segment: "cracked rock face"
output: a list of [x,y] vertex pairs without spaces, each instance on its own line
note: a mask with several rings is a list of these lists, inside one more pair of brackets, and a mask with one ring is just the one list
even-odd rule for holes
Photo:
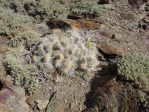
[[0,112],[29,112],[29,109],[28,104],[27,106],[25,99],[26,101],[25,93],[23,89],[19,87],[13,86],[11,82],[5,80],[1,80],[1,84],[0,85],[1,85],[0,96]]

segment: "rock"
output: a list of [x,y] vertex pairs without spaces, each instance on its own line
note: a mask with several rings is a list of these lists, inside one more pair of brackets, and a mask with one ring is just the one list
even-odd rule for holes
[[35,103],[33,96],[28,96],[26,100],[26,101],[29,105],[33,107]]
[[123,49],[121,48],[123,47],[117,46],[115,45],[117,44],[113,44],[112,46],[111,42],[105,41],[101,42],[97,45],[97,48],[103,52],[105,54],[112,55],[123,56],[125,54]]
[[71,28],[69,24],[68,25],[65,21],[59,20],[50,20],[47,22],[47,26],[48,25],[50,29],[64,29]]
[[40,110],[42,110],[46,108],[49,102],[48,100],[36,100],[37,105]]
[[1,80],[0,82],[1,82],[0,99],[0,112],[29,112],[29,108],[26,102],[25,92],[24,89],[20,88],[22,87],[13,86],[12,83],[12,82],[5,80]]
[[82,19],[78,19],[80,20],[65,20],[66,23],[70,24],[71,28],[84,29],[91,30],[95,29],[99,29],[103,22],[103,21],[98,20],[94,19],[86,19],[88,20]]
[[128,0],[128,3],[134,8],[138,8],[144,3],[148,1],[149,0]]
[[49,106],[46,112],[65,112],[65,104],[61,104],[57,102],[58,103],[53,104],[55,105],[50,105],[50,108]]
[[68,19],[78,20],[79,19],[83,19],[83,16],[76,14],[72,14],[74,13],[68,15]]
[[101,4],[109,4],[110,2],[110,0],[100,0],[96,3]]
[[148,31],[149,29],[149,19],[147,17],[142,19],[139,21],[139,28],[145,30],[143,31]]

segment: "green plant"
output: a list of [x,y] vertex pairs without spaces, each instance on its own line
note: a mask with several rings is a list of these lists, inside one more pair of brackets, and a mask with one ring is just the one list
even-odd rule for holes
[[0,34],[2,35],[6,35],[10,37],[13,37],[19,33],[27,29],[29,25],[31,25],[32,24],[30,18],[27,16],[18,14],[13,12],[12,10],[4,8],[0,6],[0,26],[1,24],[0,30]]
[[66,18],[66,16],[68,12],[67,13],[67,8],[61,4],[57,1],[53,0],[47,1],[49,0],[42,0],[40,4],[47,13],[48,18],[53,18],[51,19],[56,18],[60,18],[58,19]]
[[24,51],[21,51],[24,49],[20,48],[16,48],[14,52],[11,54],[7,55],[4,62],[5,62],[6,70],[9,71],[9,75],[10,75],[15,79],[14,82],[17,86],[18,85],[24,86],[25,90],[29,93],[31,93],[35,92],[35,91],[38,87],[38,81],[36,79],[36,72],[37,70],[35,65],[31,64],[32,65],[28,64],[22,63],[24,62],[19,59],[21,58],[17,58],[21,56],[20,53]]
[[96,2],[94,1],[86,1],[82,2],[76,2],[73,4],[72,5],[71,7],[70,5],[70,12],[73,12],[74,14],[74,12],[78,14],[81,13],[92,14],[97,13],[98,9],[98,6]]
[[59,1],[53,0],[43,0],[39,1],[33,2],[28,2],[24,3],[24,8],[28,15],[34,17],[32,18],[36,18],[34,19],[40,21],[45,21],[49,19],[62,18],[60,19],[65,18],[66,18],[67,12],[67,8],[58,2]]
[[149,59],[141,55],[137,54],[132,54],[125,56],[121,57],[117,57],[116,59],[117,63],[118,75],[122,78],[129,81],[133,81],[138,84],[142,86],[148,87],[148,83],[149,69]]
[[[90,41],[89,43],[90,38],[85,35],[83,37],[79,34],[77,30],[69,30],[65,32],[59,31],[60,32],[55,32],[51,35],[49,35],[43,39],[42,50],[46,45],[50,54],[44,56],[50,56],[49,61],[48,59],[46,63],[48,63],[54,68],[61,74],[70,75],[74,75],[78,73],[78,71],[83,73],[88,74],[94,71],[96,71],[98,63],[99,63],[97,57],[98,52],[96,48],[94,43]],[[89,44],[91,45],[88,45]]]
[[15,38],[11,38],[8,43],[8,45],[12,47],[16,47],[20,45],[25,45],[29,46],[33,44],[36,44],[40,42],[39,38],[40,36],[41,35],[36,32],[32,31],[25,31],[27,32],[22,32],[21,34],[21,32],[16,35]]
[[19,14],[23,15],[21,14],[27,15],[34,18],[34,20],[39,21],[37,22],[41,21],[45,21],[49,19],[58,18],[66,18],[66,16],[68,12],[67,13],[67,8],[63,5],[57,0],[43,0],[39,1],[35,0],[0,0],[0,7],[2,7],[6,9],[10,10],[18,14]]
[[148,103],[148,101],[147,96],[148,98],[147,94],[141,91],[137,92],[139,93],[139,99],[143,106],[146,107],[147,107]]
[[80,15],[82,15],[86,17],[87,16],[98,17],[101,12],[104,13],[105,11],[106,10],[102,7],[104,6],[98,5],[96,0],[91,1],[89,0],[82,0],[80,1],[76,1],[72,3],[69,7],[69,9],[70,13]]
[[15,78],[15,79],[14,83],[22,86],[30,93],[37,89],[40,81],[44,81],[50,78],[56,73],[60,76],[64,76],[72,75],[79,76],[85,80],[87,80],[93,73],[97,71],[97,67],[99,63],[97,56],[98,52],[94,43],[92,41],[91,43],[91,38],[86,35],[81,36],[77,30],[60,31],[54,30],[53,33],[41,38],[37,32],[25,32],[16,36],[16,41],[12,40],[9,44],[13,45],[13,49],[11,53],[6,56],[5,61],[6,69],[11,76]]

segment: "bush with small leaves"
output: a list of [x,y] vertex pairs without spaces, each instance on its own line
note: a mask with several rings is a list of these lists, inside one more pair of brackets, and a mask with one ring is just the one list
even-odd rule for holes
[[25,10],[24,9],[24,4],[29,2],[30,3],[34,3],[35,5],[36,1],[37,0],[0,0],[0,6],[7,9],[11,9],[13,11],[17,13],[26,14]]
[[21,45],[28,46],[32,45],[33,44],[41,42],[40,41],[39,37],[40,39],[40,34],[36,32],[32,31],[25,31],[27,32],[18,33],[15,38],[11,38],[8,42],[7,44],[12,47],[16,47]]
[[59,18],[59,19],[64,18],[68,17],[67,16],[68,11],[66,7],[63,5],[57,0],[43,0],[39,1],[35,0],[0,0],[0,6],[13,11],[13,12],[23,15],[21,14],[27,15],[34,18],[34,20],[38,21],[38,22],[40,21],[44,21],[48,19]]
[[149,85],[148,83],[149,79],[148,81],[149,73],[149,59],[141,55],[137,54],[132,54],[125,56],[121,57],[117,57],[116,59],[117,63],[118,75],[122,78],[129,81],[133,81],[141,86],[143,87],[141,88],[147,89]]
[[0,6],[0,27],[1,25],[0,30],[0,34],[2,35],[6,35],[12,37],[16,36],[18,33],[22,32],[28,28],[29,25],[30,27],[31,23],[32,25],[31,20],[28,16],[22,15],[15,13],[11,10],[10,9],[6,9]]
[[101,12],[104,13],[105,11],[103,7],[104,6],[98,5],[96,0],[91,1],[89,0],[80,0],[82,1],[78,1],[72,2],[72,3],[69,8],[70,12],[70,14],[81,15],[85,17],[92,16],[90,17],[94,17],[94,18],[99,16]]
[[141,104],[145,107],[147,107],[148,103],[149,104],[148,100],[148,96],[145,92],[139,91],[138,93],[139,95],[139,99]]
[[24,52],[24,48],[22,46],[18,46],[20,47],[15,48],[13,52],[12,53],[7,55],[4,61],[5,66],[8,73],[10,75],[15,79],[14,82],[14,84],[22,86],[24,86],[25,90],[29,93],[33,93],[36,90],[38,86],[38,80],[36,80],[36,76],[37,70],[35,65],[31,64],[32,65],[28,64],[26,64],[20,59],[22,58],[17,58],[22,56],[21,52]]

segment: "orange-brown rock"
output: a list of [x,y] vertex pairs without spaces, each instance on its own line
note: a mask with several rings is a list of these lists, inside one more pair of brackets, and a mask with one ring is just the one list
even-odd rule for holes
[[102,23],[102,22],[98,20],[90,19],[84,20],[86,19],[81,19],[79,20],[66,20],[65,22],[71,25],[71,28],[84,29],[91,30],[100,28],[100,27]]
[[103,22],[99,20],[91,19],[83,19],[73,20],[67,19],[65,20],[50,20],[47,22],[47,26],[48,25],[50,29],[67,29],[71,28],[84,29],[91,30],[100,28],[100,27]]

